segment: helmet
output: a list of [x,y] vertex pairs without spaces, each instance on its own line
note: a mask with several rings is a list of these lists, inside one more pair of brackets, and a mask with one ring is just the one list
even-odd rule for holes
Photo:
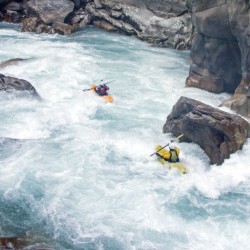
[[170,150],[174,150],[175,149],[175,145],[171,143],[169,146],[169,148]]
[[162,146],[161,145],[157,145],[156,148],[157,151],[162,149]]

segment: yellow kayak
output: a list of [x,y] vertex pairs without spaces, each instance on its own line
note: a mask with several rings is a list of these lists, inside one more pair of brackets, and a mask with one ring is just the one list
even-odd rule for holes
[[158,158],[158,159],[162,165],[166,166],[168,169],[175,168],[179,170],[182,174],[187,174],[187,170],[185,166],[181,163],[177,162],[175,163],[169,162],[167,161],[162,158]]
[[[177,169],[183,174],[187,174],[187,172],[188,172],[186,168],[182,163],[176,162],[169,162],[164,159],[160,157],[158,157],[158,161],[163,165],[170,169],[172,168],[176,168]],[[163,149],[159,151],[158,154],[160,155],[165,151],[167,150]]]
[[113,97],[110,95],[104,95],[102,96],[98,95],[96,91],[95,92],[95,87],[97,87],[97,85],[93,84],[91,84],[91,88],[94,93],[99,96],[106,100],[107,102],[112,103],[114,102]]

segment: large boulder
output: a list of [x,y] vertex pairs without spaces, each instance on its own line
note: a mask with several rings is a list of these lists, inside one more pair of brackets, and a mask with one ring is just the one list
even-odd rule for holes
[[2,74],[0,74],[0,91],[4,91],[10,93],[12,93],[18,91],[26,91],[33,96],[39,99],[41,99],[41,98],[34,87],[27,81],[25,80],[12,77],[9,77]]
[[229,158],[231,154],[241,149],[244,143],[249,136],[249,123],[238,115],[233,115],[195,100],[182,96],[174,106],[171,113],[167,118],[167,120],[163,127],[163,133],[172,133],[176,136],[183,133],[185,135],[180,139],[184,141],[197,143],[203,149],[210,159],[211,164],[222,164],[225,159]]
[[250,110],[242,109],[243,106],[248,107],[246,95],[250,84],[250,2],[246,0],[234,1],[236,0],[215,0],[211,1],[205,0],[187,0],[187,4],[192,12],[192,20],[195,28],[195,32],[191,54],[191,63],[189,75],[186,81],[186,86],[196,87],[217,93],[225,92],[234,93],[238,95],[225,104],[243,115],[250,116]]
[[54,22],[64,22],[64,19],[72,12],[74,8],[74,4],[72,1],[68,0],[42,0],[44,1],[38,0],[28,0],[26,4],[26,8],[29,16],[35,15],[40,18],[43,22],[47,24],[51,24]]

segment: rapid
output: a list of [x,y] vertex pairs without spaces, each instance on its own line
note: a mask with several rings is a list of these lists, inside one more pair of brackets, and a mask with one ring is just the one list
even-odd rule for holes
[[[152,154],[157,144],[165,145],[173,138],[171,134],[162,134],[162,128],[173,106],[181,96],[187,96],[217,107],[230,96],[226,94],[214,94],[194,88],[185,88],[185,81],[189,68],[189,51],[182,52],[173,50],[153,47],[132,37],[109,33],[90,27],[79,31],[68,37],[56,35],[21,33],[19,25],[0,24],[0,61],[16,58],[30,59],[18,64],[0,69],[0,73],[30,81],[42,98],[41,101],[28,96],[0,94],[0,137],[14,138],[19,140],[5,144],[0,143],[0,236],[9,237],[19,236],[28,238],[30,247],[48,246],[54,249],[95,250],[201,250],[248,249],[250,230],[250,148],[249,141],[244,145],[243,150],[235,153],[220,166],[210,165],[207,157],[198,145],[190,143],[176,143],[181,150],[180,158],[185,164],[189,173],[184,176],[174,169],[169,170],[161,165]],[[109,85],[111,94],[114,98],[114,104],[107,103],[91,92],[82,90],[90,87],[90,83],[98,83],[102,78],[106,81],[116,80]]]

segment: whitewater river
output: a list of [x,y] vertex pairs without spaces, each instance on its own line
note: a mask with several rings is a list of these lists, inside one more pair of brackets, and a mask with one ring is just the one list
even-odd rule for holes
[[[108,33],[92,28],[82,30],[69,37],[54,35],[39,35],[19,32],[19,26],[0,24],[0,61],[16,58],[31,59],[15,65],[0,69],[2,74],[28,80],[42,97],[42,102],[26,96],[0,94],[0,137],[22,139],[2,145],[0,141],[0,236],[10,237],[14,236],[25,237],[29,245],[34,247],[45,246],[60,250],[70,249],[81,250],[224,250],[249,249],[250,221],[250,166],[249,162],[250,148],[249,141],[241,151],[235,153],[221,166],[210,166],[207,156],[196,144],[176,143],[181,149],[180,157],[190,172],[186,175],[180,174],[177,170],[164,168],[155,158],[149,156],[157,144],[165,145],[173,138],[171,134],[162,134],[162,128],[173,106],[181,96],[191,97],[216,107],[230,95],[225,94],[217,95],[193,88],[185,88],[185,81],[189,68],[189,53],[153,47],[134,38]],[[103,99],[96,96],[90,91],[82,92],[93,82],[97,83],[102,79],[107,81],[116,80],[110,84],[110,93],[114,98],[114,104],[106,104]]]

